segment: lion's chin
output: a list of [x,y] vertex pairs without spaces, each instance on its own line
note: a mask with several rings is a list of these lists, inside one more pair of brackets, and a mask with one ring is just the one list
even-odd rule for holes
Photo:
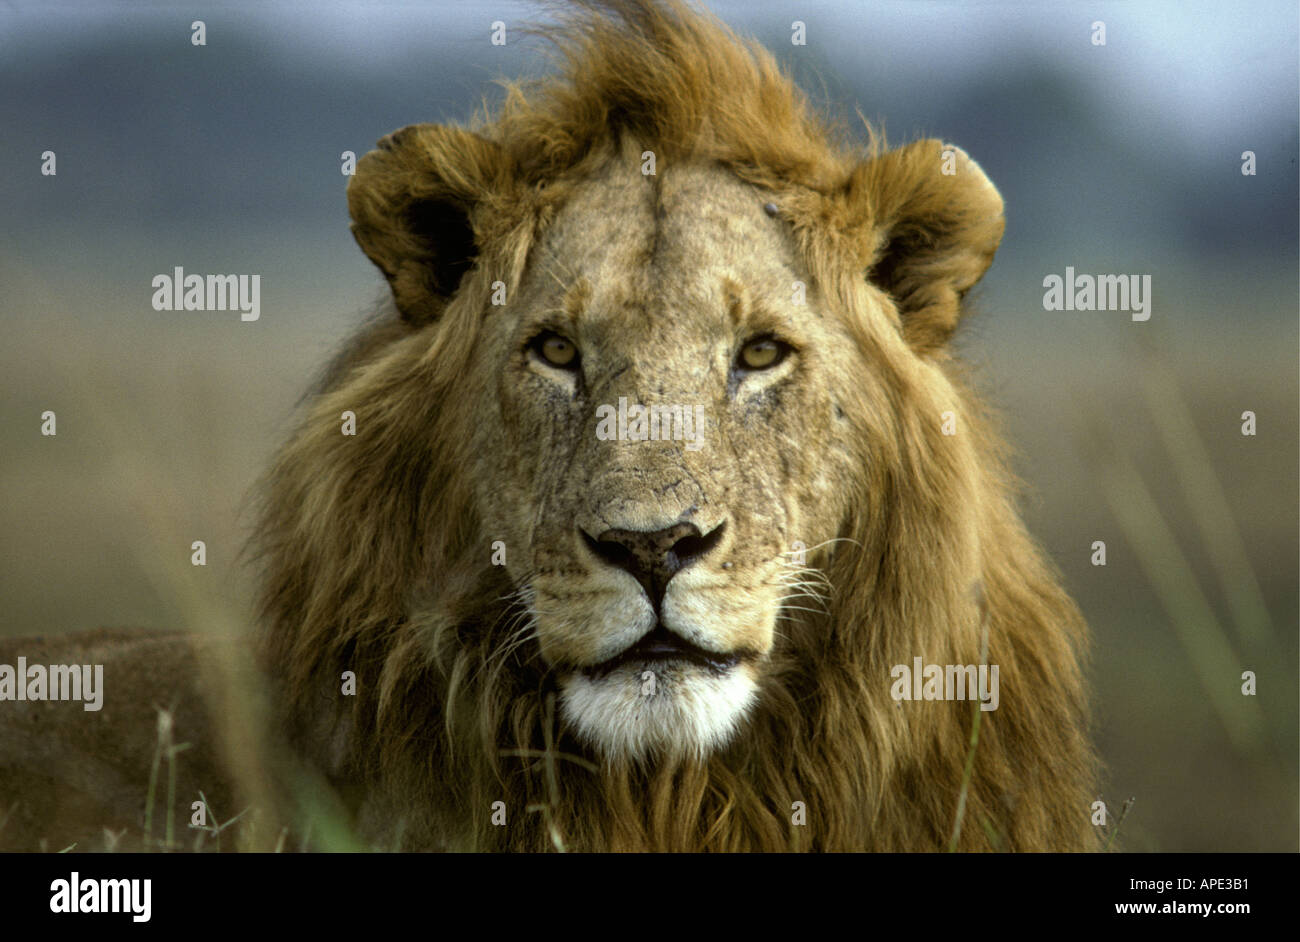
[[702,760],[728,743],[755,700],[757,686],[750,665],[741,661],[721,671],[682,660],[626,663],[600,676],[578,671],[561,679],[562,709],[566,721],[587,745],[607,760],[640,762],[670,759]]

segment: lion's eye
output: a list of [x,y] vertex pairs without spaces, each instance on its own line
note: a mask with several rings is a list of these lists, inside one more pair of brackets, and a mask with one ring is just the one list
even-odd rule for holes
[[739,357],[739,364],[742,368],[750,370],[760,370],[772,368],[784,360],[790,349],[789,346],[772,337],[761,337],[750,341],[741,349]]
[[546,363],[557,368],[573,370],[577,368],[579,356],[576,346],[565,337],[550,331],[546,331],[534,338],[531,344],[533,351]]

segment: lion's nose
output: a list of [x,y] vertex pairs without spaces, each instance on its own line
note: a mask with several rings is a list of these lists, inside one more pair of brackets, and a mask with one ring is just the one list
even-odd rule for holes
[[595,538],[580,530],[587,545],[601,559],[628,572],[641,584],[657,612],[668,582],[678,572],[704,556],[720,542],[725,525],[721,524],[704,536],[693,523],[684,522],[665,529],[650,531],[611,529],[605,531]]

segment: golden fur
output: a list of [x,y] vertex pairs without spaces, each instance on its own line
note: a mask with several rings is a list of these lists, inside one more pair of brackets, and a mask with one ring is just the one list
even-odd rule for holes
[[[546,850],[938,850],[949,845],[971,744],[972,703],[893,701],[891,665],[981,663],[981,643],[1001,672],[1001,708],[981,717],[959,849],[1088,850],[1094,769],[1080,661],[1086,626],[1019,521],[998,439],[945,348],[961,314],[961,298],[989,266],[1003,228],[1001,199],[976,165],[955,148],[956,175],[943,175],[944,144],[860,148],[813,113],[770,55],[679,3],[591,2],[550,33],[567,64],[557,78],[509,89],[501,111],[470,128],[415,126],[392,135],[362,161],[348,195],[356,239],[389,279],[398,313],[370,327],[336,365],[271,474],[259,540],[266,575],[264,661],[275,678],[297,743],[325,768],[371,839],[410,848]],[[807,579],[825,578],[824,613],[781,600],[779,630],[737,636],[758,651],[755,702],[723,749],[637,758],[601,755],[565,721],[553,657],[536,648],[578,643],[541,627],[527,587],[538,573],[527,544],[558,534],[541,510],[582,496],[532,492],[527,481],[547,479],[546,460],[508,444],[551,435],[522,399],[524,431],[503,430],[498,382],[484,353],[516,312],[492,313],[493,282],[517,305],[567,270],[542,248],[587,243],[572,210],[595,185],[605,200],[643,183],[620,183],[645,150],[655,153],[665,207],[673,186],[696,186],[704,204],[734,209],[752,191],[754,212],[736,223],[791,249],[782,269],[806,278],[822,333],[843,340],[818,383],[792,379],[784,394],[827,421],[780,414],[766,420],[778,444],[753,443],[754,487],[720,472],[699,484],[716,513],[731,513],[735,573],[769,574],[790,539],[810,535]],[[654,294],[630,276],[627,284],[567,283],[556,302],[595,310],[585,294],[649,305]],[[505,542],[520,562],[493,567],[490,544],[502,530],[518,535]],[[793,509],[764,522],[745,509],[768,500]],[[339,436],[340,413],[356,412],[358,435]],[[784,459],[825,481],[781,477]],[[688,320],[655,328],[683,345]],[[342,672],[357,673],[357,696],[339,696]],[[769,200],[780,207],[770,232],[757,208]],[[734,442],[743,426],[728,417],[716,432]],[[941,432],[945,412],[954,413],[957,435]],[[782,538],[755,548],[763,527]],[[815,375],[812,347],[798,376]]]

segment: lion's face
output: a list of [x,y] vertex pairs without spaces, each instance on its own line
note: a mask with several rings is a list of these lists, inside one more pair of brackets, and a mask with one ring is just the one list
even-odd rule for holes
[[[473,545],[499,547],[523,612],[501,613],[512,634],[500,643],[499,664],[512,652],[539,657],[558,679],[564,717],[595,751],[614,762],[703,756],[723,746],[743,725],[781,638],[810,635],[781,629],[798,610],[825,606],[809,590],[826,582],[826,548],[876,513],[882,483],[900,477],[900,441],[926,441],[954,400],[927,358],[942,348],[958,321],[961,295],[986,271],[1002,231],[1002,201],[981,170],[960,150],[929,139],[839,169],[814,186],[768,175],[763,186],[743,180],[734,164],[701,158],[663,159],[645,176],[642,149],[627,138],[551,176],[529,176],[529,158],[463,129],[420,124],[391,135],[360,163],[349,196],[356,239],[389,279],[399,311],[434,357],[455,348],[461,370],[447,412],[458,479],[469,481],[481,534],[454,536]],[[952,448],[909,458],[947,468]]]
[[498,378],[483,404],[477,480],[491,539],[505,541],[507,565],[528,609],[543,659],[558,673],[565,718],[606,757],[701,756],[727,742],[753,701],[781,622],[782,606],[807,586],[802,549],[833,540],[841,517],[847,450],[837,442],[844,415],[838,404],[852,346],[833,318],[824,316],[780,214],[772,215],[761,192],[720,168],[680,167],[644,178],[637,154],[625,154],[575,191],[535,247],[517,297],[489,313],[483,367]]

